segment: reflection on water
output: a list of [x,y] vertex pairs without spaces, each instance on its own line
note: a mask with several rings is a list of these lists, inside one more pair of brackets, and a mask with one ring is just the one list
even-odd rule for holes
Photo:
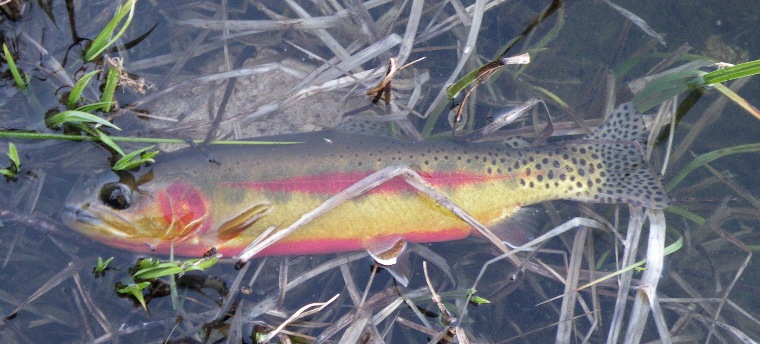
[[[507,281],[515,267],[505,262],[493,264],[478,283],[477,294],[492,303],[468,307],[464,318],[464,289],[471,288],[483,264],[497,254],[493,246],[475,239],[416,247],[412,253],[411,285],[399,292],[421,308],[395,304],[399,293],[385,271],[375,275],[362,302],[371,274],[369,258],[356,254],[254,259],[241,276],[231,263],[218,265],[179,292],[180,310],[174,310],[169,297],[151,299],[148,312],[116,296],[114,285],[125,280],[136,256],[91,242],[62,227],[57,218],[70,187],[77,179],[108,167],[112,156],[105,148],[90,142],[44,141],[0,138],[0,153],[13,141],[19,150],[22,168],[17,180],[0,184],[0,245],[3,255],[0,311],[6,316],[23,304],[16,318],[0,321],[0,334],[10,342],[67,341],[152,341],[190,337],[203,340],[202,325],[221,318],[208,332],[211,342],[228,333],[249,343],[252,329],[276,327],[304,305],[341,295],[332,305],[285,328],[321,340],[384,338],[388,342],[431,340],[444,331],[438,306],[432,303],[421,265],[428,260],[432,285],[472,342],[503,342],[524,334],[528,341],[544,342],[556,336],[560,300],[535,306],[563,292],[563,284],[529,266],[516,288]],[[414,42],[405,38],[414,4],[367,2],[367,8],[334,9],[331,5],[306,3],[296,5],[239,1],[138,2],[132,24],[109,56],[122,58],[124,83],[146,82],[146,94],[125,84],[115,93],[118,106],[108,117],[122,129],[112,135],[202,139],[213,126],[217,138],[241,138],[335,127],[348,115],[360,116],[358,127],[398,134],[426,126],[420,115],[444,113],[449,104],[439,96],[453,70],[462,67],[459,77],[496,57],[549,6],[549,2],[495,2],[487,7],[475,49],[465,46],[473,20],[463,19],[464,9],[425,1]],[[603,2],[573,2],[559,6],[506,54],[532,53],[528,67],[509,66],[493,76],[466,99],[464,130],[481,127],[511,104],[537,95],[549,103],[556,134],[574,126],[573,119],[598,119],[608,103],[620,103],[631,98],[626,82],[705,57],[735,64],[760,58],[757,21],[760,9],[752,0],[710,5],[683,0],[657,4],[625,1],[615,2],[641,18],[668,43],[664,46]],[[724,157],[694,171],[670,193],[678,205],[699,217],[668,214],[668,245],[682,235],[685,247],[668,256],[658,295],[673,335],[697,341],[706,339],[711,319],[717,318],[753,338],[760,336],[758,323],[736,309],[758,316],[755,281],[760,272],[745,250],[757,248],[758,185],[754,182],[755,152]],[[20,21],[3,20],[2,35],[20,70],[29,76],[28,94],[16,88],[4,62],[0,102],[0,125],[3,129],[63,133],[45,127],[43,119],[63,110],[72,85],[86,73],[104,67],[104,62],[82,63],[81,53],[108,21],[119,4],[99,1],[38,2],[31,3]],[[666,182],[698,155],[717,149],[757,142],[757,121],[710,88],[704,91],[678,122],[666,170]],[[606,281],[592,294],[583,291],[573,314],[578,337],[591,332],[591,342],[605,341],[618,284]],[[582,270],[615,271],[616,238],[607,232],[593,231]],[[392,106],[372,105],[364,92],[383,76],[390,57],[402,57],[405,64],[423,56],[427,58],[401,71],[393,80]],[[546,205],[545,231],[575,215],[592,216],[585,206],[560,202]],[[563,270],[572,243],[573,233],[545,244],[556,253],[540,253],[532,259]],[[626,207],[588,206],[624,231],[627,218]],[[756,80],[728,83],[751,104],[760,104]],[[106,81],[101,73],[84,89],[81,105],[97,102]],[[99,257],[115,257],[104,277],[95,279],[90,271]],[[236,302],[223,301],[217,293],[221,281],[236,288]],[[375,323],[354,335],[344,327],[371,319]],[[658,169],[666,156],[664,140],[651,159]],[[679,59],[666,59],[686,43],[692,48]],[[444,115],[432,128],[437,132],[450,132]],[[377,118],[409,119],[391,128]],[[644,340],[659,338],[654,325],[646,328]],[[522,125],[545,124],[544,113]],[[533,141],[535,132],[508,127]],[[229,319],[218,313],[220,305],[231,310]],[[591,314],[599,314],[601,326],[593,327]],[[297,19],[304,13],[316,18],[274,22],[286,18]],[[145,146],[121,143],[127,151]],[[699,304],[674,298],[706,299]],[[469,60],[459,66],[460,57],[471,52]],[[0,169],[9,166],[0,157]]]

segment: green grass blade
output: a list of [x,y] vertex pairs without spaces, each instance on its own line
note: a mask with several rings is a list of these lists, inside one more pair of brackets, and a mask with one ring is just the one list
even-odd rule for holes
[[[94,137],[75,135],[70,135],[46,133],[24,132],[0,131],[0,138],[30,139],[33,140],[52,140],[75,141],[98,141],[98,137]],[[204,143],[204,140],[186,140],[158,138],[136,137],[114,136],[109,137],[115,142],[143,143],[150,144],[181,144],[186,145],[191,142],[197,144]],[[294,141],[242,141],[220,140],[216,141],[207,142],[207,144],[222,145],[282,145],[301,144],[304,142]]]
[[105,103],[102,107],[102,111],[109,112],[113,101],[113,97],[119,80],[119,75],[120,73],[115,67],[111,66],[109,68],[105,86],[102,94],[100,99],[101,103]]
[[98,257],[96,265],[93,269],[92,271],[96,279],[97,278],[104,276],[109,264],[113,261],[114,257],[113,256],[107,259],[108,260],[103,261],[102,257]]
[[9,143],[8,152],[7,154],[10,160],[16,167],[17,170],[21,165],[20,161],[16,147],[13,143]]
[[66,110],[50,117],[46,121],[47,124],[52,127],[57,127],[65,123],[94,123],[113,128],[117,130],[121,130],[120,128],[105,119],[86,112],[74,110]]
[[96,129],[95,128],[96,136],[99,140],[99,141],[103,143],[112,149],[116,152],[121,156],[125,155],[124,151],[119,147],[111,137],[102,131],[98,129]]
[[[169,278],[170,294],[172,302],[172,306],[174,310],[178,310],[183,305],[178,296],[178,290],[175,276],[171,275]],[[174,244],[173,240],[170,246],[170,251],[169,260],[174,261]],[[184,301],[184,298],[180,299]]]
[[3,42],[3,50],[6,62],[8,63],[9,69],[11,73],[18,88],[22,90],[26,90],[26,83],[24,79],[21,75],[16,65],[12,55],[9,50],[6,44]]
[[[117,171],[124,170],[129,170],[140,166],[145,163],[153,163],[156,161],[153,159],[158,153],[158,151],[146,152],[149,150],[154,148],[156,146],[150,146],[132,152],[124,156],[115,163],[112,169]],[[141,156],[139,155],[144,154]]]
[[456,95],[469,85],[476,81],[481,72],[489,63],[478,68],[470,72],[466,75],[458,80],[453,84],[446,89],[447,98],[452,101]]
[[[556,11],[556,20],[554,25],[539,41],[535,46],[531,47],[531,54],[533,58],[540,52],[544,50],[552,41],[556,39],[564,26],[565,20],[565,11],[564,7],[560,6]],[[515,77],[516,77],[523,73],[528,66],[529,65],[522,65],[515,73]]]
[[15,179],[19,171],[21,166],[17,151],[15,146],[13,143],[9,143],[8,151],[7,155],[12,164],[7,168],[0,169],[0,174],[10,179]]
[[745,99],[724,85],[720,83],[716,83],[711,86],[722,93],[740,107],[755,117],[760,119],[760,111]]
[[[121,37],[131,22],[134,12],[136,0],[127,0],[117,11],[112,19],[92,42],[86,51],[84,57],[85,61],[91,61],[98,57],[104,51]],[[126,15],[127,17],[119,32],[114,35],[114,32],[119,24]]]
[[87,104],[75,109],[77,111],[85,112],[90,113],[102,110],[106,105],[110,105],[110,103],[102,102],[94,102],[96,103]]
[[668,99],[674,96],[678,95],[702,84],[701,76],[706,73],[698,70],[687,70],[685,71],[680,71],[667,74],[654,80],[642,90],[634,96],[633,101],[639,111],[643,112],[648,110]]
[[682,207],[672,205],[666,209],[666,211],[675,214],[679,215],[697,224],[702,225],[706,224],[706,220],[702,217]]
[[[640,267],[646,263],[646,259],[644,259],[614,272],[577,288],[575,291],[579,291],[605,280],[619,275],[630,270]],[[683,237],[679,237],[679,239],[675,242],[664,249],[664,256],[669,255],[681,249],[683,245]]]
[[129,285],[123,288],[117,290],[118,293],[123,294],[130,294],[134,296],[147,312],[147,307],[142,290],[148,287],[152,283],[148,282],[140,282],[140,283]]
[[91,78],[101,71],[99,70],[95,70],[84,75],[78,80],[72,89],[67,99],[67,105],[69,109],[75,108],[81,97],[82,92],[89,82]]
[[671,191],[689,174],[696,169],[719,158],[729,155],[745,153],[751,153],[760,152],[760,144],[755,144],[750,144],[735,146],[717,150],[703,154],[697,157],[676,175],[666,186],[667,191]]
[[760,74],[760,59],[740,64],[710,72],[702,76],[703,82],[706,85],[714,84]]
[[206,269],[217,263],[218,257],[214,256],[214,257],[199,259],[192,259],[184,262],[178,261],[164,262],[144,268],[134,273],[133,278],[138,279],[150,279],[164,277],[187,272],[190,271],[198,271]]

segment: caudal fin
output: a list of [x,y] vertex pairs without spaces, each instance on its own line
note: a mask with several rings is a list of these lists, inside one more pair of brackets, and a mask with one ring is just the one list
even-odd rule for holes
[[650,168],[642,154],[648,134],[641,116],[631,103],[625,103],[618,106],[605,123],[599,126],[596,132],[586,139],[599,142],[590,146],[597,152],[604,163],[602,183],[597,186],[593,195],[596,201],[606,203],[628,203],[654,209],[666,208],[670,202],[661,181],[661,176]]

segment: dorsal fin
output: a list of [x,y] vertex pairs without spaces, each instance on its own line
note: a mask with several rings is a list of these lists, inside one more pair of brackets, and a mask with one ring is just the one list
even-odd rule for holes
[[386,137],[392,137],[389,122],[374,121],[363,118],[347,117],[333,129],[340,132]]
[[621,104],[610,114],[605,122],[597,128],[595,132],[586,139],[593,140],[618,141],[634,141],[639,142],[645,146],[648,134],[641,115],[631,102]]

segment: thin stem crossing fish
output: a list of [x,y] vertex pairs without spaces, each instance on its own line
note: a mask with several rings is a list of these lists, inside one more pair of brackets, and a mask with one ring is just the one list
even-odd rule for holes
[[[236,255],[269,227],[285,228],[335,194],[386,166],[408,166],[486,227],[499,228],[522,207],[548,200],[572,200],[595,203],[626,203],[658,209],[670,204],[658,175],[648,167],[641,154],[641,144],[646,140],[646,130],[642,120],[631,104],[622,104],[594,134],[584,139],[536,149],[512,149],[501,143],[407,142],[386,138],[330,131],[273,137],[269,140],[299,141],[304,144],[268,146],[211,146],[205,148],[206,155],[194,151],[165,155],[138,174],[117,174],[109,171],[74,187],[67,199],[63,217],[65,223],[82,234],[109,245],[139,252],[168,253],[172,244],[176,255],[197,256],[214,247],[226,255]],[[396,178],[338,206],[265,249],[257,256],[315,254],[377,248],[379,243],[447,241],[461,239],[471,234],[472,228],[451,212],[400,179]]]

